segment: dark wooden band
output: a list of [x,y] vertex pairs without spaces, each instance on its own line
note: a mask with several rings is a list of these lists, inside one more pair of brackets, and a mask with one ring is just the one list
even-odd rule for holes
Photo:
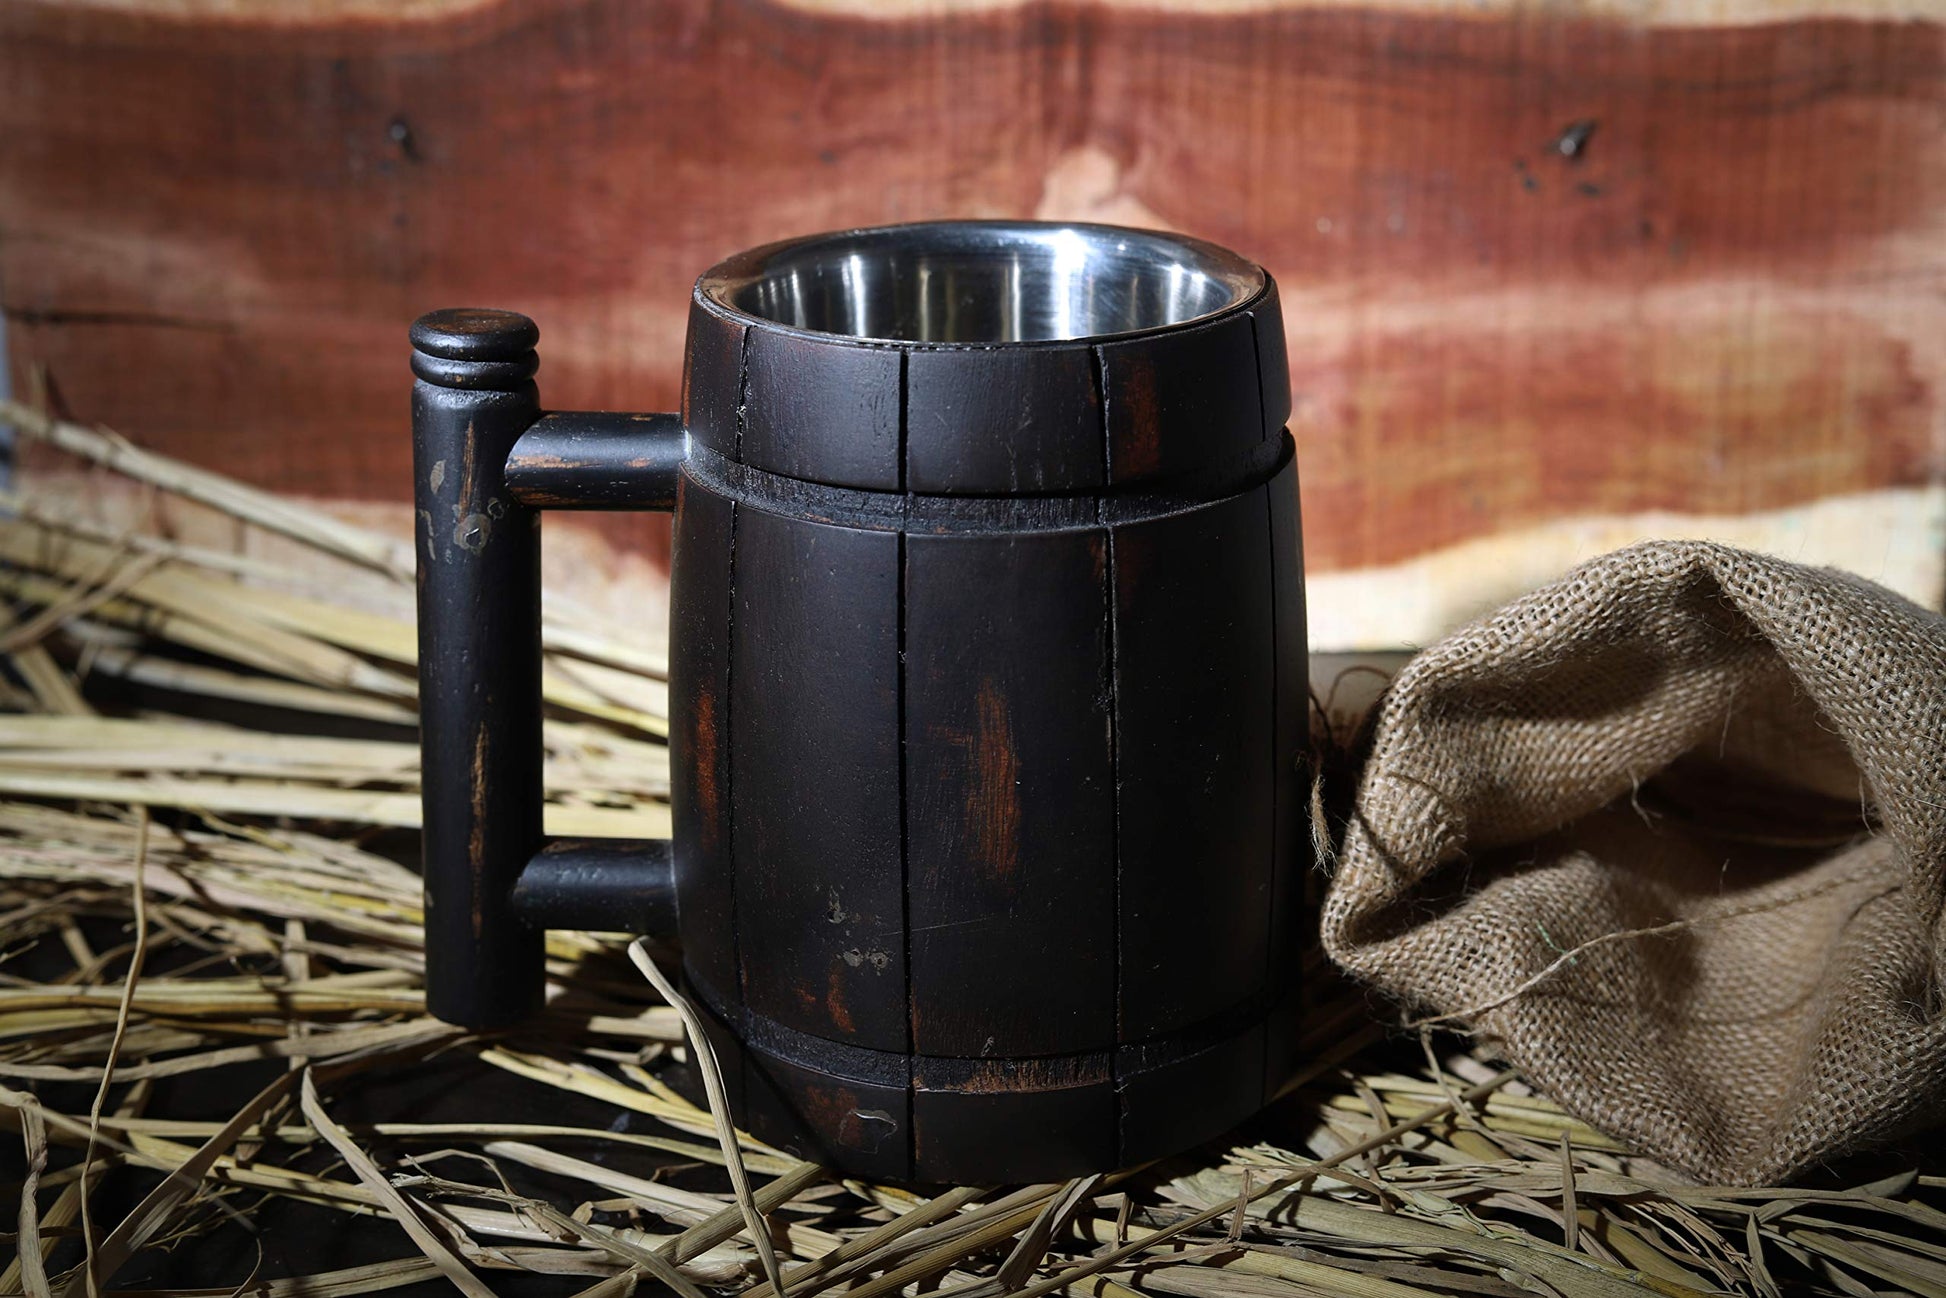
[[1277,285],[1267,275],[1262,293],[1209,319],[1131,335],[997,346],[898,344],[796,330],[732,312],[698,293],[692,300],[684,391],[684,423],[697,442],[728,460],[792,479],[884,492],[1005,495],[1092,494],[1133,484],[1169,483],[1211,473],[1279,434],[1292,407]]
[[763,1140],[858,1175],[896,1181],[972,1183],[1059,1179],[1103,1168],[1132,1166],[1215,1137],[1259,1110],[1289,1069],[1278,1044],[1294,1038],[1300,998],[1291,986],[1272,1004],[1262,1000],[1164,1037],[1111,1051],[1028,1058],[986,1059],[898,1054],[844,1046],[729,1007],[729,1002],[685,971],[742,1122]]
[[1173,480],[1097,495],[1002,496],[881,492],[809,482],[738,463],[696,443],[680,469],[717,496],[775,514],[874,531],[903,531],[933,535],[1057,532],[1129,525],[1184,513],[1259,488],[1282,472],[1295,456],[1289,432],[1280,429],[1274,438],[1249,445],[1220,462]]

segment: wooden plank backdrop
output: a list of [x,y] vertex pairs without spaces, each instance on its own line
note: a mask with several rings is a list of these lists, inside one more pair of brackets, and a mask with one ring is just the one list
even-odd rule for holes
[[[1229,244],[1269,265],[1283,288],[1295,389],[1315,642],[1328,648],[1415,642],[1597,550],[1642,534],[1703,533],[1849,566],[1935,604],[1946,585],[1946,9],[1936,0],[1298,4],[1277,0],[369,0],[148,0],[55,4],[0,7],[0,289],[16,386],[159,450],[328,501],[407,534],[406,322],[433,305],[514,306],[541,321],[544,399],[556,407],[667,409],[677,400],[687,288],[701,268],[735,248],[817,228],[949,216],[1088,218],[1169,227]],[[638,613],[668,551],[658,519],[552,521],[556,576],[573,596]],[[75,478],[30,455],[29,489],[75,495]]]

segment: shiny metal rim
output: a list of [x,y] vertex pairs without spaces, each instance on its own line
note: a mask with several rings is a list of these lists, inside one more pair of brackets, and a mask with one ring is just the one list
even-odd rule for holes
[[899,225],[808,236],[740,253],[709,271],[697,283],[699,297],[760,326],[880,343],[983,347],[1009,344],[1093,341],[1191,325],[1246,303],[1262,292],[1266,280],[1261,268],[1220,247],[1173,234],[1101,225],[971,221]]

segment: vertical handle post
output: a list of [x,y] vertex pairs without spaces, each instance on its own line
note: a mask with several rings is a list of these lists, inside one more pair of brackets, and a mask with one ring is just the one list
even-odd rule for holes
[[543,846],[539,512],[517,500],[504,479],[513,443],[541,416],[535,383],[537,327],[525,316],[503,311],[447,310],[424,315],[412,325],[413,409],[428,1011],[442,1020],[480,1030],[507,1025],[539,1009],[544,991],[543,929],[523,921],[511,900],[519,873]]

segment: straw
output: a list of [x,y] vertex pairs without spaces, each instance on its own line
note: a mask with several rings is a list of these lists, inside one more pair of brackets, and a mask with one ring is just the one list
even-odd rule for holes
[[[1307,955],[1305,1067],[1268,1114],[1219,1140],[1148,1168],[1060,1184],[907,1189],[842,1179],[730,1128],[706,1048],[661,972],[621,934],[548,934],[549,1011],[510,1033],[475,1037],[425,1015],[419,880],[393,853],[417,819],[409,559],[392,540],[90,430],[6,404],[0,416],[107,471],[282,537],[282,549],[231,555],[184,544],[148,521],[64,516],[30,498],[0,525],[0,659],[0,1122],[20,1143],[15,1261],[0,1274],[0,1293],[117,1295],[134,1265],[170,1249],[178,1267],[269,1200],[352,1217],[393,1244],[392,1261],[293,1275],[195,1275],[192,1294],[356,1295],[435,1280],[482,1295],[510,1271],[565,1275],[580,1298],[641,1292],[888,1295],[932,1287],[961,1295],[1517,1295],[1946,1293],[1946,1179],[1916,1154],[1793,1189],[1690,1186],[1536,1093],[1482,1040],[1385,1031],[1384,1012]],[[546,779],[550,825],[636,837],[666,833],[668,764],[662,654],[579,612],[550,622]],[[443,1084],[512,1073],[601,1114],[584,1125],[523,1111],[480,1122],[350,1121],[347,1100],[366,1082],[437,1068]],[[283,1072],[221,1121],[158,1109],[149,1087],[166,1078],[202,1078],[213,1095],[264,1060]],[[1340,807],[1345,753],[1326,744],[1317,807]]]

